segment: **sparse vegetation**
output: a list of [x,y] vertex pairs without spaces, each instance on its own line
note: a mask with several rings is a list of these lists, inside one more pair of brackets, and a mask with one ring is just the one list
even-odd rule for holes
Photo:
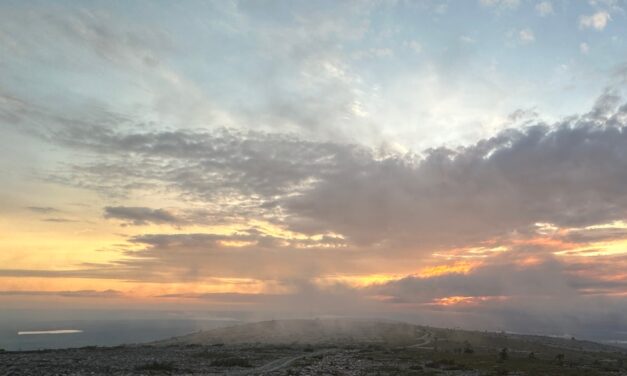
[[220,367],[243,367],[248,368],[253,366],[247,359],[239,357],[228,357],[226,358],[219,358],[212,361],[211,366]]
[[471,343],[467,341],[464,341],[464,348],[463,352],[466,354],[473,354],[474,352],[474,348],[473,350]]
[[232,354],[228,352],[222,351],[208,351],[204,350],[206,351],[201,351],[193,354],[192,356],[198,358],[213,359],[230,357]]
[[141,365],[135,367],[135,370],[140,371],[173,371],[176,369],[173,362],[164,362],[155,361]]
[[499,353],[499,354],[498,358],[500,362],[502,362],[508,359],[509,357],[508,349],[506,348],[502,348]]
[[563,353],[560,353],[556,355],[555,358],[558,365],[563,366],[564,364],[564,359],[565,357]]

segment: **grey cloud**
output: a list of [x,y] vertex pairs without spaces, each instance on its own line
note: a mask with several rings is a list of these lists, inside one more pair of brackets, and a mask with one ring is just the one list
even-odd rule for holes
[[[82,278],[117,279],[132,281],[167,283],[178,281],[192,282],[197,281],[212,282],[219,278],[245,278],[270,281],[278,281],[290,279],[308,279],[327,274],[335,274],[341,271],[363,269],[358,259],[370,253],[350,251],[340,248],[345,253],[343,259],[338,259],[338,254],[324,247],[325,245],[336,246],[337,240],[323,239],[317,242],[302,240],[288,241],[259,233],[253,229],[234,235],[190,234],[149,234],[133,237],[127,240],[135,246],[130,250],[126,245],[120,248],[124,255],[119,260],[104,264],[85,263],[79,268],[71,270],[17,269],[0,269],[0,276],[7,277]],[[381,264],[366,264],[370,272],[374,272]],[[241,246],[229,246],[234,242],[242,242]]]
[[[80,46],[82,51],[87,51],[104,60],[118,64],[146,66],[156,66],[159,62],[159,52],[172,50],[172,43],[168,35],[163,29],[149,28],[125,22],[122,17],[116,17],[106,11],[94,8],[90,9],[63,9],[57,5],[49,4],[45,6],[31,7],[16,7],[3,9],[3,26],[0,31],[6,37],[0,41],[8,41],[12,42],[13,51],[19,56],[28,56],[43,60],[50,57],[40,52],[46,44],[53,40],[58,49],[63,49],[67,43]],[[25,32],[19,27],[24,24],[38,24],[37,32]]]
[[598,256],[594,258],[569,259],[548,254],[540,247],[519,246],[482,260],[482,263],[465,273],[451,273],[424,277],[411,275],[404,278],[364,288],[363,293],[386,298],[387,302],[394,304],[408,304],[427,305],[440,298],[453,297],[464,297],[489,298],[485,301],[477,300],[469,309],[478,304],[486,306],[488,310],[494,308],[500,309],[511,307],[515,310],[526,311],[524,306],[528,301],[540,306],[533,308],[543,312],[542,305],[546,305],[544,313],[554,310],[559,311],[561,304],[580,304],[582,312],[595,307],[586,307],[588,302],[597,298],[613,302],[627,289],[627,281],[622,272],[627,264],[627,256],[619,255]]
[[623,84],[621,85],[627,84],[627,62],[623,62],[625,63],[619,64],[620,65],[614,67],[611,72],[612,79],[618,84]]
[[627,238],[627,229],[624,228],[608,227],[603,228],[579,229],[569,231],[563,236],[561,238],[566,241],[571,242],[583,243],[596,242],[610,240],[624,239]]
[[[101,156],[98,161],[74,166],[70,173],[56,174],[52,177],[55,181],[97,190],[105,194],[122,196],[127,193],[144,189],[178,191],[185,197],[204,200],[207,209],[224,217],[256,214],[270,208],[262,206],[270,199],[275,199],[312,184],[324,177],[339,172],[338,167],[346,168],[347,162],[359,164],[360,154],[368,155],[367,149],[351,145],[305,141],[290,135],[267,134],[258,132],[241,132],[223,129],[213,132],[195,132],[187,131],[152,133],[122,133],[96,126],[92,128],[81,126],[68,126],[49,136],[56,142],[72,148],[94,152]],[[238,204],[229,206],[230,201]]]
[[62,223],[66,223],[77,222],[79,221],[75,220],[64,218],[46,218],[41,220],[45,222]]
[[519,109],[514,111],[507,116],[508,121],[514,124],[518,123],[527,124],[537,119],[539,115],[535,109]]
[[607,88],[604,92],[596,101],[594,105],[592,110],[586,115],[593,120],[605,120],[616,113],[616,110],[620,103],[622,99],[618,90],[614,88]]
[[306,280],[299,279],[285,282],[292,288],[292,292],[279,294],[267,293],[250,294],[242,293],[215,293],[193,294],[167,294],[158,297],[165,298],[178,298],[195,299],[209,302],[215,306],[232,307],[236,305],[244,309],[248,307],[256,312],[263,311],[281,312],[282,315],[291,314],[302,315],[323,314],[321,315],[336,314],[363,315],[381,308],[379,303],[367,299],[358,291],[344,286],[338,285],[321,288]]
[[104,218],[123,220],[134,225],[145,225],[150,223],[159,224],[178,224],[182,223],[182,220],[165,209],[154,209],[143,207],[136,207],[117,206],[113,207],[104,207]]
[[54,278],[84,278],[119,279],[132,275],[133,270],[129,268],[125,268],[121,265],[97,264],[85,264],[83,268],[67,270],[28,269],[0,269],[0,276],[5,277],[11,277],[22,278],[31,277]]
[[170,43],[166,34],[157,30],[127,30],[123,32],[111,27],[110,15],[101,12],[84,10],[80,12],[58,16],[54,14],[49,14],[44,17],[67,38],[90,48],[98,55],[104,59],[118,63],[125,63],[130,62],[141,65],[152,66],[159,64],[158,58],[154,51],[170,48]]
[[22,291],[18,290],[0,291],[0,296],[20,296],[24,295],[35,296],[57,296],[75,298],[105,298],[120,297],[124,295],[121,292],[116,290],[109,289],[104,291],[94,290],[87,290],[65,291],[36,291],[28,290]]
[[624,188],[627,181],[627,128],[623,126],[604,126],[582,120],[575,120],[551,126],[538,125],[519,130],[508,130],[462,150],[436,149],[429,151],[424,159],[415,161],[399,158],[370,161],[323,180],[309,190],[282,201],[291,217],[287,220],[295,229],[305,231],[335,231],[363,241],[395,240],[414,245],[441,245],[489,238],[541,221],[566,226],[586,225],[621,219],[626,217],[627,192]]
[[532,297],[578,295],[577,289],[590,286],[583,279],[568,274],[567,266],[555,260],[544,260],[541,264],[520,266],[510,262],[495,262],[471,271],[467,274],[457,273],[448,274],[432,277],[420,277],[410,276],[378,286],[370,287],[371,293],[388,296],[390,302],[405,303],[429,303],[435,299],[453,296],[476,297],[507,297],[534,296]]
[[57,212],[59,212],[59,210],[55,208],[51,207],[34,206],[30,206],[26,208],[32,212],[46,214]]
[[269,303],[273,300],[282,296],[274,294],[253,293],[255,294],[239,293],[207,293],[197,294],[183,293],[181,294],[167,294],[155,296],[159,298],[176,298],[199,299],[215,302],[234,303]]
[[[262,280],[281,280],[293,278],[309,279],[321,275],[332,274],[351,269],[351,265],[358,267],[356,257],[363,257],[357,253],[340,248],[333,250],[323,248],[320,243],[335,245],[323,241],[313,244],[296,240],[286,240],[252,231],[233,235],[195,234],[148,234],[131,238],[130,242],[144,246],[144,249],[129,251],[126,259],[117,262],[122,268],[134,271],[126,277],[136,280],[172,280],[195,281],[210,278],[250,278]],[[241,246],[228,246],[233,242],[241,242]],[[343,252],[342,257],[338,257],[338,252]]]

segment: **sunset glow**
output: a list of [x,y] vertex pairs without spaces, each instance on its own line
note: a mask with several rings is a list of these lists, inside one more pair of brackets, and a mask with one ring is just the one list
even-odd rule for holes
[[627,30],[627,4],[622,1],[327,1],[233,1],[194,2],[58,2],[2,1],[0,9],[0,306],[7,311],[98,310],[237,312],[295,317],[356,315],[423,320],[517,328],[550,323],[567,331],[584,323],[627,329]]

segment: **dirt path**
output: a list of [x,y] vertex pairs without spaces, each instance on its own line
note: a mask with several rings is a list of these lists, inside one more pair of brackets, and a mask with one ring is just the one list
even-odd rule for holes
[[[296,361],[302,359],[330,353],[335,350],[326,349],[309,353],[278,359],[251,370],[244,370],[227,373],[232,376],[240,375],[256,375],[268,373],[287,367]],[[416,337],[417,343],[407,347],[410,348],[422,348],[430,344],[433,339],[432,333],[425,331],[423,335],[417,338]]]
[[432,342],[432,333],[428,332],[425,331],[425,332],[421,337],[417,338],[418,343],[417,343],[413,345],[407,347],[409,348],[420,348],[424,347]]
[[298,360],[310,357],[326,354],[334,350],[330,350],[326,349],[313,352],[295,356],[284,358],[278,359],[256,368],[251,370],[245,370],[227,373],[232,376],[239,375],[254,375],[267,373],[275,371],[286,367],[290,365],[294,362]]

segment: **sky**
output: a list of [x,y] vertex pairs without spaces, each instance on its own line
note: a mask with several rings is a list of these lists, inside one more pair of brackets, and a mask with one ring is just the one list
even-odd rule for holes
[[305,315],[368,315],[434,320],[441,324],[533,331],[537,328],[627,330],[627,159],[627,2],[618,0],[318,1],[4,1],[0,8],[0,307],[39,310],[67,307],[90,309],[151,309],[271,311]]

